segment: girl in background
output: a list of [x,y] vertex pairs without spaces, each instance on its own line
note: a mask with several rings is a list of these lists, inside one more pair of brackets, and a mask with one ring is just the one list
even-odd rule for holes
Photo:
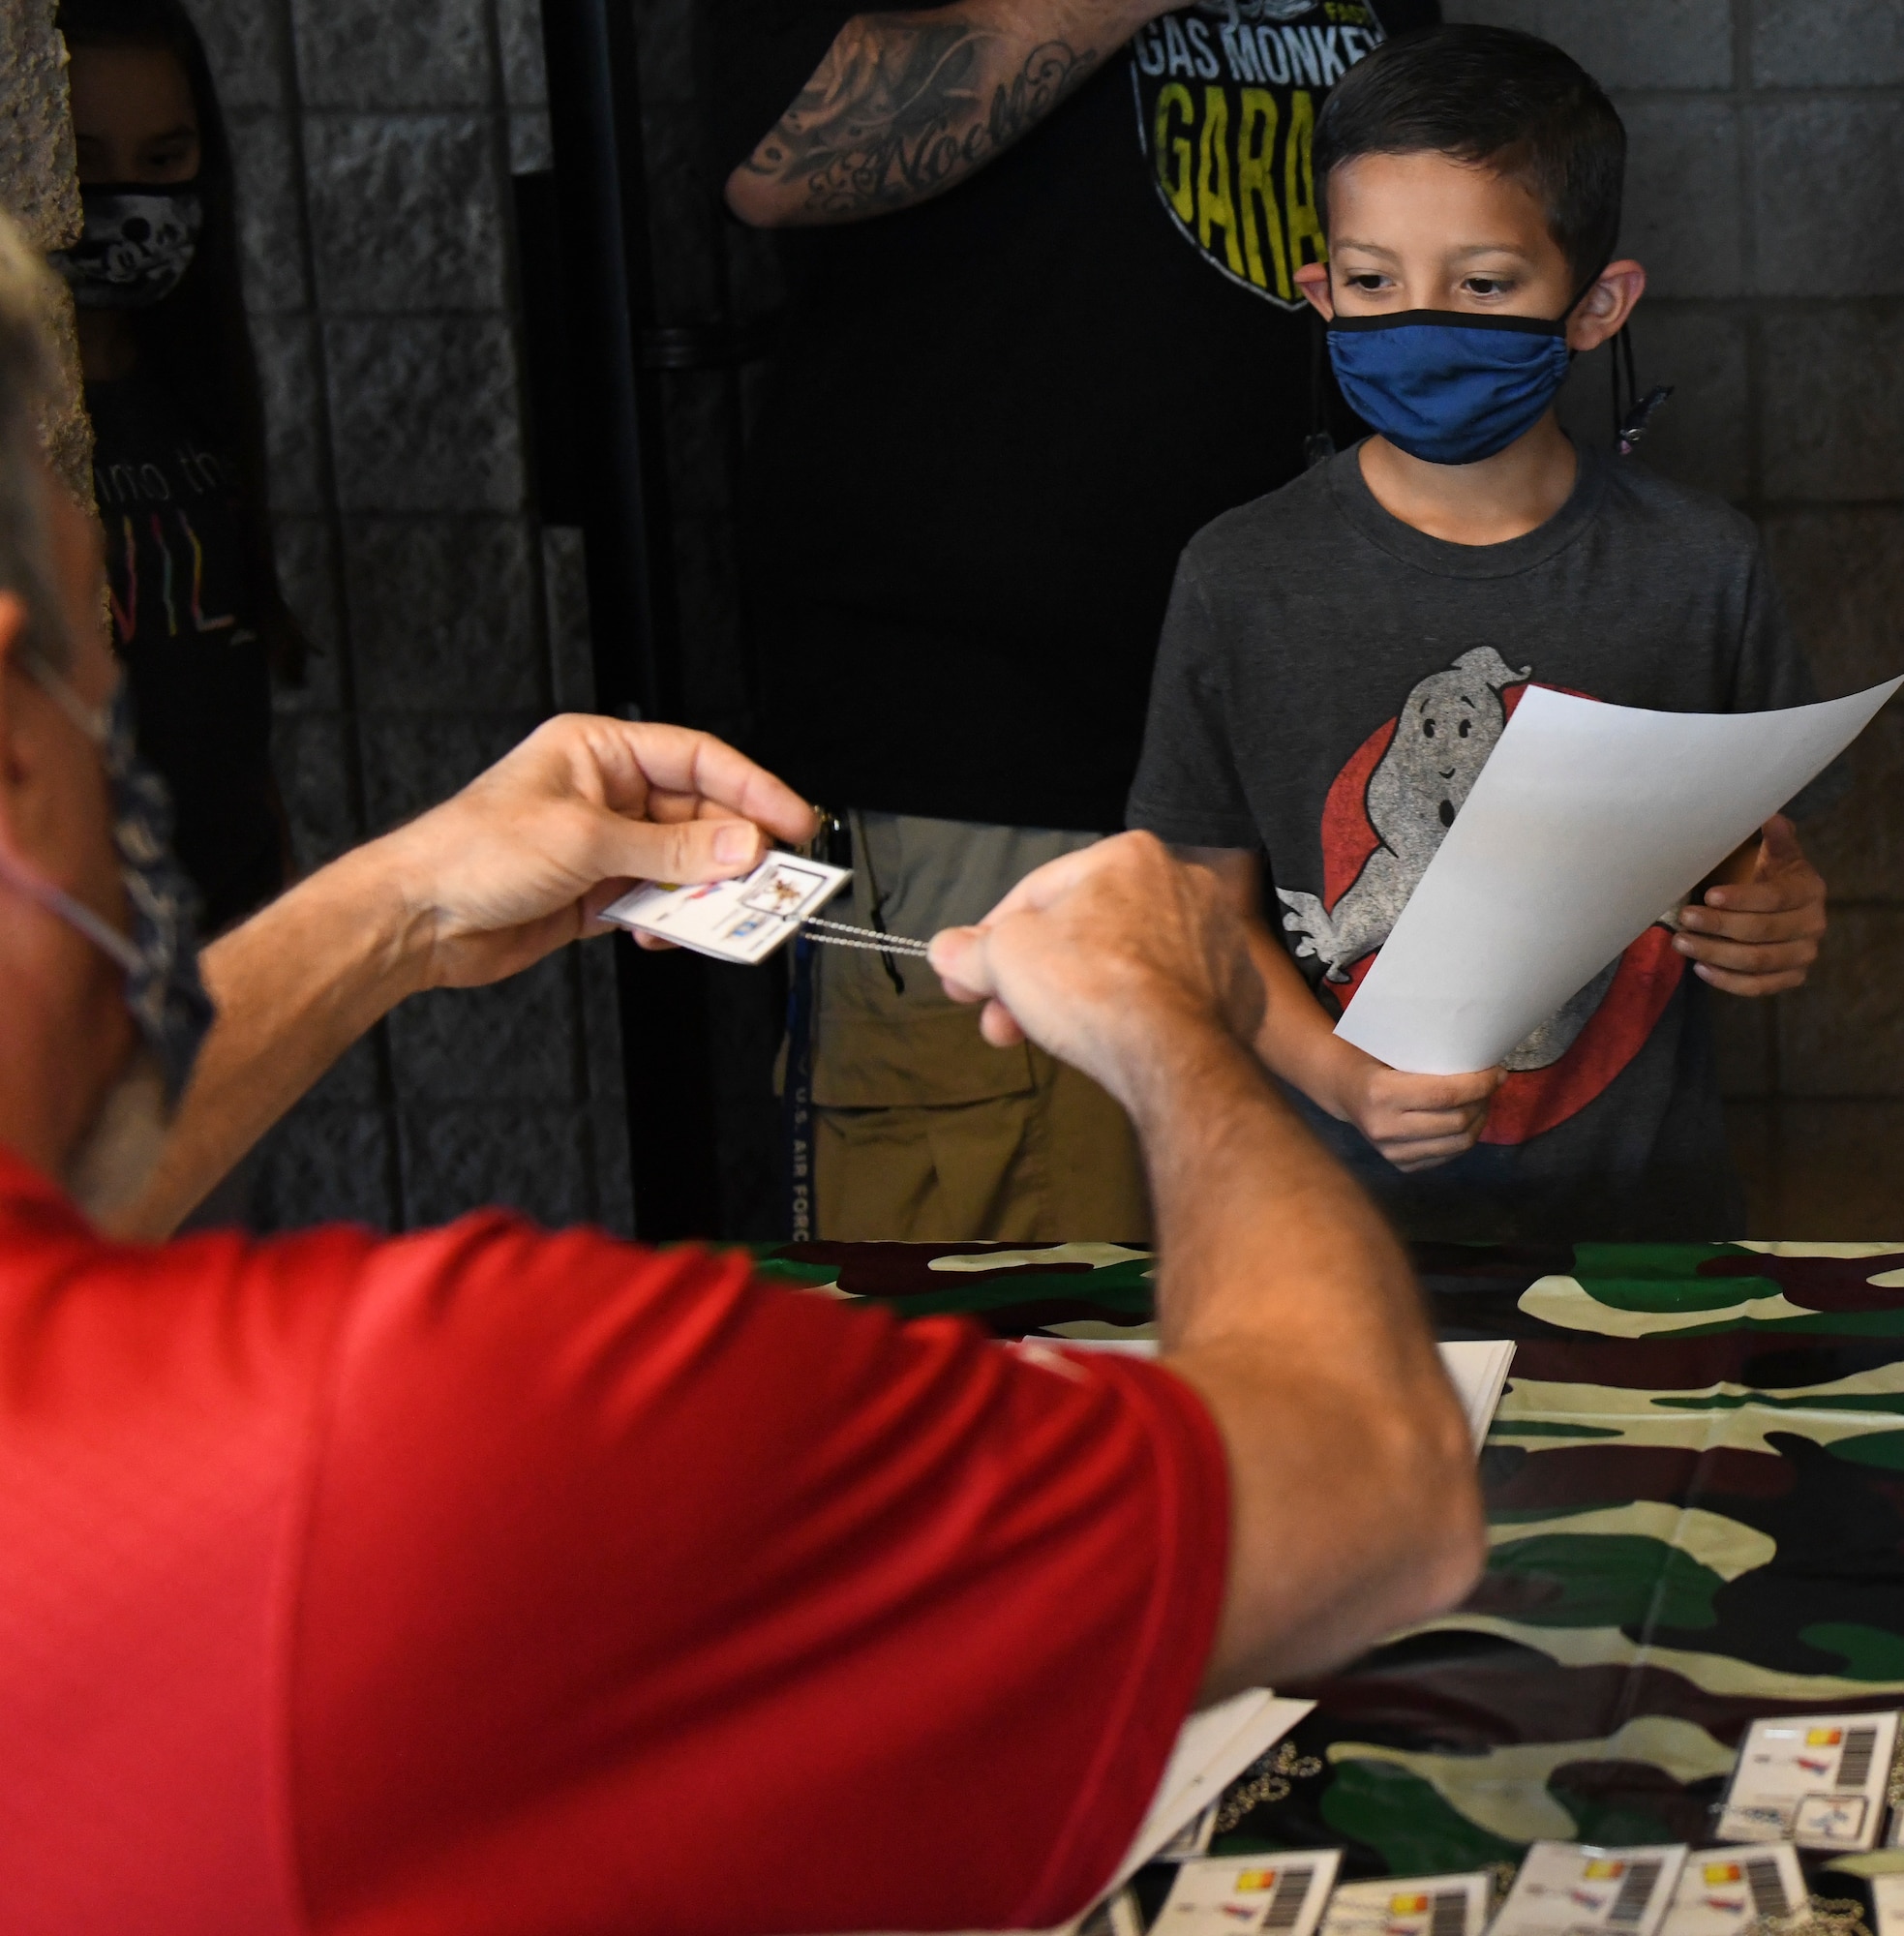
[[179,0],[62,0],[57,20],[71,52],[70,82],[86,225],[81,241],[53,258],[76,294],[85,395],[96,437],[95,476],[111,596],[111,632],[132,686],[140,750],[170,785],[176,812],[176,849],[203,900],[203,931],[214,934],[269,899],[288,878],[286,822],[270,762],[271,673],[299,683],[307,648],[281,591],[270,540],[259,385],[241,297],[229,148],[201,43]]

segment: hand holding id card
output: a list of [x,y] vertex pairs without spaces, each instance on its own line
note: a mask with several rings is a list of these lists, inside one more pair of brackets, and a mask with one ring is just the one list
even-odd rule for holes
[[751,965],[761,962],[788,940],[851,879],[851,870],[797,856],[773,852],[745,877],[695,886],[647,882],[602,910],[602,919],[723,961]]

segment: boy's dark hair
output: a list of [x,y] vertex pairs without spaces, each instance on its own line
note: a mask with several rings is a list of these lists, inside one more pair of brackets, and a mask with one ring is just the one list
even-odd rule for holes
[[130,313],[141,352],[160,376],[172,385],[198,434],[217,451],[234,459],[239,480],[236,520],[255,606],[254,618],[274,670],[288,682],[301,684],[310,646],[283,594],[271,537],[261,385],[243,302],[231,148],[203,45],[181,0],[61,0],[55,24],[71,46],[134,46],[165,49],[178,61],[190,84],[199,127],[201,160],[198,180],[204,220],[192,266],[174,293],[153,307]]
[[1553,237],[1568,258],[1577,285],[1584,286],[1613,257],[1620,222],[1626,138],[1620,118],[1599,84],[1557,46],[1521,31],[1489,25],[1448,24],[1389,41],[1355,65],[1328,97],[1315,127],[1313,154],[1317,206],[1327,224],[1327,177],[1336,167],[1361,155],[1433,152],[1493,170],[1524,185],[1543,206]]

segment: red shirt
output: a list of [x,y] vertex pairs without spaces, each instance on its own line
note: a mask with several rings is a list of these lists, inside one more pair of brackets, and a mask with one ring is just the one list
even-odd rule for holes
[[1114,1356],[1003,1349],[952,1320],[916,1322],[755,1283],[743,1258],[635,1249],[586,1230],[551,1236],[498,1214],[395,1241],[341,1227],[265,1243],[216,1233],[151,1249],[102,1240],[49,1183],[0,1150],[0,1926],[11,1936],[204,1936],[779,1932],[1045,1926],[1078,1910],[1114,1866],[1142,1814],[1203,1669],[1224,1586],[1228,1483],[1220,1439],[1194,1393],[1163,1369]]

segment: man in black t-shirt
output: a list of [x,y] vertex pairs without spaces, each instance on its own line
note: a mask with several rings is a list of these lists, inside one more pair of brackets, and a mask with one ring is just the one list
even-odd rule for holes
[[[855,15],[842,0],[716,0],[718,86],[729,205],[743,222],[786,230],[795,299],[751,444],[744,525],[750,615],[764,674],[762,757],[854,825],[857,918],[918,936],[976,919],[1029,867],[1119,826],[1141,738],[1152,658],[1178,551],[1202,523],[1295,475],[1313,420],[1312,339],[1294,276],[1324,254],[1308,153],[1315,112],[1331,84],[1385,36],[1434,19],[1434,0],[1222,0],[1167,12],[1147,1],[969,0],[920,12]],[[839,1238],[1127,1236],[1143,1229],[1142,1180],[1122,1116],[1103,1094],[1031,1050],[994,1051],[927,981],[869,953],[821,963],[812,1045],[820,1233]]]

